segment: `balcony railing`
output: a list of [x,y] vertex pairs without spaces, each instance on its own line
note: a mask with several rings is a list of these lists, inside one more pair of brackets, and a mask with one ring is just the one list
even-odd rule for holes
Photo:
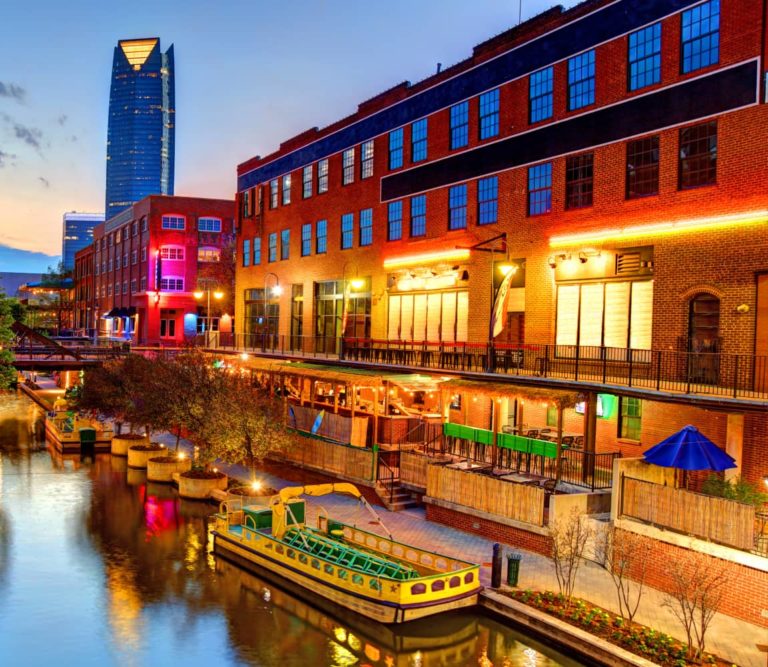
[[533,344],[520,345],[461,342],[393,341],[364,338],[346,338],[303,336],[281,336],[274,334],[228,334],[220,333],[216,342],[219,347],[258,352],[319,358],[337,358],[347,361],[438,370],[452,370],[608,384],[677,393],[753,399],[768,399],[768,356],[668,350],[645,350],[622,348]]

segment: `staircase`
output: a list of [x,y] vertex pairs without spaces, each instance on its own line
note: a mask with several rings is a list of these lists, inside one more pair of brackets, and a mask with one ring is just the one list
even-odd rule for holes
[[406,509],[420,506],[419,502],[412,493],[400,485],[397,481],[391,482],[382,482],[380,479],[376,484],[375,489],[378,496],[387,509],[394,512]]

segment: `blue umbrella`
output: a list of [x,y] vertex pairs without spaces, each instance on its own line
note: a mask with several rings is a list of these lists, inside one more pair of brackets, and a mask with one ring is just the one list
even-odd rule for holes
[[645,461],[660,466],[688,470],[702,470],[723,471],[737,466],[736,461],[700,432],[693,425],[688,425],[648,450],[644,454]]

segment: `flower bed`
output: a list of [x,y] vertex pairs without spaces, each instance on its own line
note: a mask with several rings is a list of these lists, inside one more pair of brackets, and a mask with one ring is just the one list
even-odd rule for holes
[[[626,620],[584,600],[573,598],[569,607],[564,598],[555,593],[526,590],[503,591],[508,596],[517,601],[554,616],[568,623],[664,667],[684,667],[691,663],[686,659],[687,645],[664,633],[633,622],[631,628]],[[731,663],[705,652],[701,664],[722,667],[730,667]]]

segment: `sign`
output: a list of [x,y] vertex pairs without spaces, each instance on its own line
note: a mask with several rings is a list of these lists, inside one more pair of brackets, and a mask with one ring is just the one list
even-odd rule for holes
[[516,271],[509,271],[504,277],[497,291],[493,309],[491,316],[490,329],[492,339],[499,335],[503,330],[505,324],[509,295],[510,286],[512,279]]

